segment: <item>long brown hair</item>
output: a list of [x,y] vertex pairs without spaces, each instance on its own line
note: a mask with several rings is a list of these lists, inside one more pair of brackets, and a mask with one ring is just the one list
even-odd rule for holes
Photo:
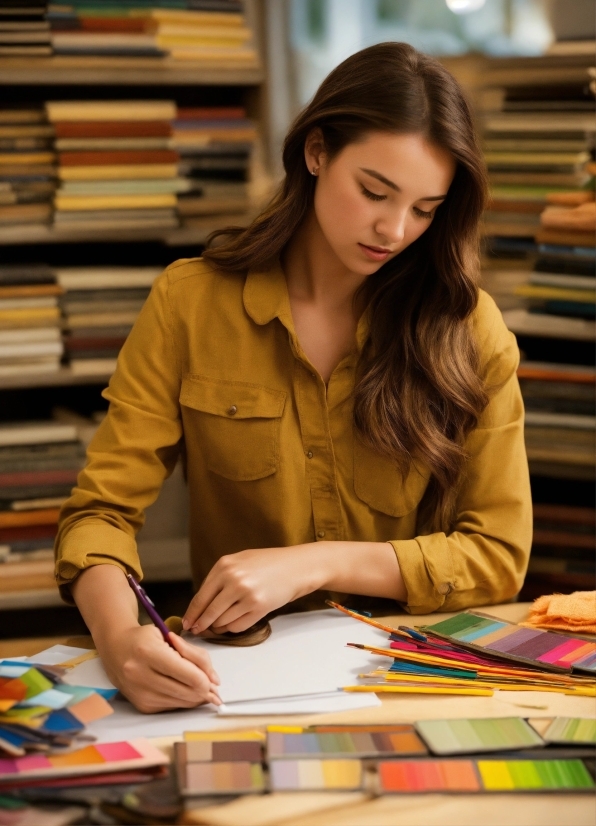
[[[383,43],[364,49],[345,60],[328,75],[311,101],[295,120],[284,142],[283,161],[286,175],[272,201],[247,228],[226,228],[211,235],[203,258],[216,267],[231,274],[272,266],[312,207],[316,179],[308,171],[304,156],[305,140],[312,129],[320,128],[329,163],[349,144],[374,131],[419,134],[450,153],[456,162],[456,172],[447,196],[426,233],[367,279],[361,293],[370,314],[370,333],[362,353],[354,396],[354,421],[362,439],[379,452],[394,459],[405,477],[414,458],[431,470],[432,478],[422,509],[428,529],[447,530],[452,522],[458,483],[466,458],[463,444],[489,399],[478,369],[478,354],[468,320],[478,301],[477,272],[478,225],[487,194],[483,160],[476,139],[469,107],[456,80],[439,62],[404,43]],[[209,248],[215,239],[224,238],[224,242]]]

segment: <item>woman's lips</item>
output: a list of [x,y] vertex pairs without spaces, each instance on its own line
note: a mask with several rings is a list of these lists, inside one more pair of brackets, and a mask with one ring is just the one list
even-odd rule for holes
[[358,245],[363,251],[371,260],[380,261],[384,260],[391,254],[391,250],[386,250],[382,248],[369,247],[369,246],[359,243]]

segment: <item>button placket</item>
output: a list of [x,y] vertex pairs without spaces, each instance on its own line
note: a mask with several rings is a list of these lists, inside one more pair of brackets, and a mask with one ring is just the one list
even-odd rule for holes
[[309,370],[295,369],[296,399],[306,460],[305,471],[311,494],[313,520],[316,540],[326,539],[339,539],[343,536],[341,513],[336,477],[336,467],[329,426],[326,396],[319,381],[313,382]]

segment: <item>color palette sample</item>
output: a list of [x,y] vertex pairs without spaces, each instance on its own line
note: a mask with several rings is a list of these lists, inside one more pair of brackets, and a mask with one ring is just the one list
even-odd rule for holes
[[62,754],[32,754],[16,759],[0,760],[0,781],[13,781],[17,779],[65,777],[74,775],[103,773],[165,765],[169,762],[165,754],[142,737],[134,740],[92,745]]
[[304,760],[271,760],[269,767],[270,791],[336,791],[357,790],[362,788],[364,774],[362,763],[359,759],[330,759],[322,760],[317,758]]
[[340,726],[334,731],[308,731],[288,733],[268,731],[267,750],[270,758],[354,757],[367,757],[421,755],[427,754],[427,750],[412,725],[399,725],[391,727],[386,726],[384,731],[375,731],[375,727],[347,727],[342,731]]
[[174,751],[179,790],[182,795],[225,795],[263,792],[265,788],[265,780],[261,761],[263,760],[263,740],[242,739],[238,740],[228,740],[216,738],[212,739],[198,739],[174,744]]
[[508,718],[429,720],[416,722],[416,729],[434,754],[444,755],[467,754],[481,752],[490,752],[530,748],[544,745],[543,740],[533,728],[522,718]]
[[454,617],[424,628],[425,633],[434,634],[475,650],[481,650],[504,658],[534,664],[546,669],[576,670],[596,673],[596,643],[562,634],[524,627],[492,618],[469,613],[462,613]]
[[431,760],[418,760],[382,762],[378,763],[378,771],[380,791],[386,793],[443,792],[460,793],[483,792],[545,792],[549,791],[564,792],[594,791],[594,782],[583,762],[577,759],[559,760],[451,760],[443,759]]
[[544,733],[543,738],[547,743],[564,744],[592,744],[596,745],[596,719],[580,718],[556,717]]

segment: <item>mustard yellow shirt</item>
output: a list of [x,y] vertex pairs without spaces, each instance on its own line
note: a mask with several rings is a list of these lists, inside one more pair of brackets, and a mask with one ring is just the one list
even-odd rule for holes
[[70,599],[68,585],[82,570],[97,564],[113,564],[140,577],[142,573],[135,541],[146,507],[154,501],[182,451],[187,471],[190,502],[190,541],[193,578],[197,587],[219,557],[250,548],[287,546],[323,540],[390,541],[395,550],[408,595],[407,609],[416,614],[505,601],[521,589],[531,544],[531,501],[523,432],[523,406],[516,375],[519,355],[516,343],[491,298],[483,291],[472,321],[481,356],[481,370],[490,385],[500,385],[465,446],[469,456],[461,489],[454,532],[417,535],[417,510],[429,480],[429,473],[414,467],[404,482],[393,462],[369,449],[355,435],[352,417],[355,367],[368,330],[365,315],[359,322],[355,350],[336,367],[327,386],[305,356],[295,332],[284,273],[279,266],[242,277],[218,274],[199,258],[174,262],[157,280],[119,356],[117,368],[104,395],[111,407],[88,449],[88,462],[62,511],[57,542],[56,577],[66,599]]

